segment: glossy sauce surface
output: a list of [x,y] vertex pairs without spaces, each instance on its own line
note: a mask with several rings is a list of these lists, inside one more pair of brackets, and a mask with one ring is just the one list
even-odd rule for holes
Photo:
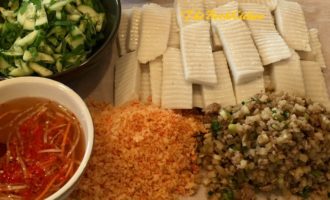
[[84,153],[84,137],[79,122],[72,113],[62,106],[55,102],[40,98],[21,98],[0,104],[0,199],[11,197],[26,199],[43,199],[56,191],[66,183],[74,173],[79,165]]

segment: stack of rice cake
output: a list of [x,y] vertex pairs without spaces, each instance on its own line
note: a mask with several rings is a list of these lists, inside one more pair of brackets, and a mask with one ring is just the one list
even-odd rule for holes
[[[247,100],[256,93],[265,91],[265,81],[270,82],[276,92],[285,92],[296,95],[310,98],[321,103],[325,103],[329,100],[321,69],[326,67],[323,57],[317,29],[308,30],[301,6],[297,3],[288,1],[266,0],[176,0],[173,8],[167,8],[153,3],[145,5],[141,8],[135,8],[124,10],[118,36],[118,46],[120,57],[116,64],[115,79],[115,105],[121,105],[132,100],[139,100],[170,109],[189,109],[195,107],[203,108],[213,103],[218,103],[224,106],[239,103]],[[252,12],[263,16],[263,20],[254,20],[242,19],[239,14]],[[228,13],[236,13],[235,19],[220,19],[216,16],[224,16]],[[320,89],[311,92],[311,88],[318,86]],[[317,79],[320,83],[315,85],[312,80]],[[269,71],[269,75],[265,76],[263,71]]]

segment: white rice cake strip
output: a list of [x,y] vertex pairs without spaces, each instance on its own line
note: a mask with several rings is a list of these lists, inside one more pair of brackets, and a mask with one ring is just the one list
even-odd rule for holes
[[246,24],[247,23],[252,33],[253,38],[258,49],[263,65],[268,65],[288,58],[291,56],[291,52],[288,46],[280,35],[277,31],[275,27],[274,22],[270,10],[264,5],[252,3],[244,3],[239,5],[243,13],[257,13],[265,18],[261,20],[246,20]]
[[172,7],[171,12],[171,25],[169,38],[168,45],[170,47],[180,48],[180,29],[177,23],[177,18],[175,10]]
[[271,74],[272,80],[274,87],[275,91],[279,92],[283,91],[288,93],[292,95],[295,95],[303,97],[305,96],[305,89],[304,84],[303,73],[301,67],[300,59],[297,53],[293,51],[293,54],[291,58],[283,61],[278,62],[273,64]]
[[142,64],[140,65],[141,71],[141,78],[140,89],[139,98],[141,102],[145,103],[150,102],[151,94],[151,88],[150,77],[150,73],[149,66],[146,64]]
[[266,6],[270,11],[272,11],[276,9],[278,2],[278,0],[237,0],[240,4],[243,3],[253,3]]
[[204,7],[204,0],[176,0],[174,4],[175,10],[176,8],[177,21],[180,28],[182,28],[188,25],[205,20]]
[[311,51],[309,40],[309,35],[304,15],[303,11],[299,3],[290,1],[280,0],[275,11],[275,16],[277,28],[280,33],[291,49],[292,48],[296,50],[307,51]]
[[115,66],[115,105],[118,106],[122,105],[132,100],[138,100],[139,98],[140,85],[141,75],[141,69],[138,62],[136,52],[133,52],[126,54],[118,59],[116,62]]
[[299,55],[301,60],[310,61],[316,61],[316,55],[314,51],[313,50],[312,45],[311,47],[312,51],[308,52],[304,51],[297,51],[298,55]]
[[[226,4],[231,5],[239,5],[233,0],[204,0],[205,17],[205,19],[211,19],[210,17],[212,16],[213,10],[214,9],[218,7],[218,6],[222,6]],[[232,2],[229,4],[227,3]],[[236,10],[235,8],[234,10]]]
[[222,49],[222,44],[219,36],[217,32],[216,27],[212,26],[211,27],[212,46],[212,50],[215,51]]
[[213,9],[217,7],[217,1],[215,0],[204,0],[204,5],[205,13],[206,17]]
[[[217,1],[215,0],[204,0],[205,15],[207,20],[211,21],[211,18],[215,15],[214,10],[217,6]],[[211,26],[211,34],[212,50],[215,51],[220,50],[222,47],[222,45],[219,37],[215,28]],[[229,0],[225,0],[227,1]]]
[[251,81],[258,77],[262,76],[264,70],[257,50],[252,38],[250,32],[243,21],[239,20],[234,20],[216,21],[212,20],[213,26],[215,26],[219,35],[230,67],[233,77],[235,83],[238,84]]
[[310,42],[311,47],[312,51],[310,52],[302,52],[304,51],[299,52],[299,56],[300,55],[302,60],[317,61],[320,65],[322,68],[326,68],[326,66],[322,50],[322,46],[319,39],[318,29],[313,28],[309,30]]
[[152,61],[149,63],[150,71],[150,77],[151,89],[152,103],[158,106],[162,105],[161,104],[161,99],[162,81],[162,74],[163,66],[162,59],[160,58],[155,59],[157,60]]
[[[312,61],[316,61],[316,54],[315,47],[318,48],[318,46],[322,46],[320,45],[322,44],[317,44],[316,40],[320,43],[319,39],[318,38],[318,34],[317,32],[316,35],[316,39],[315,36],[315,31],[312,31],[313,29],[310,29],[309,32],[309,38],[311,49],[312,50],[308,52],[304,51],[297,51],[299,55],[301,60]],[[315,30],[318,32],[317,29],[314,29]]]
[[[313,43],[315,44],[315,41],[313,41],[312,36],[311,30],[313,29],[310,29],[309,32],[309,39],[310,43],[311,51],[307,52],[308,51],[297,51],[297,52],[299,55],[301,60],[312,61],[316,61],[316,54]],[[317,40],[319,40],[318,38],[317,36]]]
[[211,41],[210,36],[210,26],[209,22],[204,21],[200,21],[199,23],[192,24],[183,28],[180,33],[181,39],[181,49],[183,61],[185,76],[186,80],[196,84],[209,85],[215,85],[217,82],[217,78],[215,72],[215,68],[214,61],[212,53]]
[[252,33],[261,31],[263,32],[267,32],[272,31],[272,32],[276,31],[277,32],[274,22],[271,12],[265,5],[254,3],[243,3],[239,4],[239,7],[242,12],[242,14],[249,14],[253,13],[258,15],[258,16],[262,17],[262,19],[246,20],[245,21],[248,25]]
[[306,93],[306,97],[311,98],[313,101],[321,103],[327,105],[329,105],[329,98],[325,81],[323,74],[320,67],[320,64],[316,62],[312,61],[301,61],[302,68],[305,84]]
[[218,81],[217,85],[213,86],[202,86],[202,92],[204,104],[206,107],[211,104],[213,103],[217,103],[222,105],[223,106],[231,105],[235,105],[236,103],[233,87],[229,71],[225,55],[224,55],[223,51],[218,51],[213,53],[216,69],[216,73]]
[[215,8],[213,9],[212,13],[214,17],[211,19],[225,20],[229,20],[228,17],[230,16],[235,17],[236,20],[239,14],[238,11],[238,3],[235,1],[229,1],[229,2],[219,6],[219,5]]
[[319,63],[322,68],[326,68],[326,66],[324,56],[322,51],[322,47],[321,43],[319,39],[319,36],[318,29],[312,28],[314,29],[310,29],[309,32],[311,40],[310,42],[312,47],[312,51],[315,52],[316,57],[316,61]]
[[201,86],[199,85],[197,85],[193,84],[193,107],[200,108],[204,108],[204,104],[203,99]]
[[274,91],[274,87],[271,76],[272,66],[268,66],[264,68],[266,69],[265,70],[263,75],[264,79],[265,92],[266,91]]
[[221,6],[226,4],[234,0],[214,0],[216,1],[216,5],[219,6]]
[[120,57],[128,52],[127,45],[128,35],[127,35],[129,31],[129,24],[131,12],[131,10],[123,10],[121,16],[121,21],[118,30],[118,43],[119,51]]
[[169,36],[171,20],[171,10],[167,8],[162,7],[156,4],[147,4],[143,6],[142,19],[141,30],[140,35],[141,33],[140,40],[138,50],[138,59],[140,63],[146,63],[153,60],[162,55],[165,51],[167,47]]
[[253,37],[256,45],[258,49],[263,65],[267,65],[286,59],[291,57],[291,52],[289,48],[281,36],[276,32],[270,32],[268,33],[253,33]]
[[182,63],[182,58],[181,53],[179,49],[169,47],[163,56],[163,65],[162,88],[162,93],[161,102],[162,108],[175,109],[192,109],[192,84],[186,81],[184,77],[184,71]]
[[236,85],[234,86],[235,88],[236,101],[238,104],[249,99],[256,94],[263,92],[264,92],[264,84],[263,75],[261,75],[261,76],[249,82],[242,84]]
[[128,44],[128,47],[130,51],[136,51],[138,47],[140,30],[141,20],[142,12],[141,8],[133,8],[131,16],[130,24],[130,28],[129,30],[130,32]]

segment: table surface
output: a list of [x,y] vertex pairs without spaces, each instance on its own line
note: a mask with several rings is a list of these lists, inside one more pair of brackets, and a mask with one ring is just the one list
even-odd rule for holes
[[[113,102],[113,80],[114,62],[117,56],[117,50],[115,45],[112,50],[109,50],[109,56],[112,52],[115,58],[110,61],[109,57],[104,59],[104,61],[100,67],[89,72],[78,79],[67,84],[84,98],[90,98],[111,103]],[[330,0],[297,0],[303,7],[308,25],[309,28],[315,28],[319,29],[320,36],[320,40],[322,44],[322,48],[327,65],[330,65]],[[123,9],[141,5],[148,2],[158,3],[164,5],[172,4],[173,0],[122,0],[122,5]],[[201,200],[206,199],[203,187],[198,193],[198,194],[192,197],[182,198],[185,200]],[[324,72],[328,88],[330,92],[330,71],[328,67]]]

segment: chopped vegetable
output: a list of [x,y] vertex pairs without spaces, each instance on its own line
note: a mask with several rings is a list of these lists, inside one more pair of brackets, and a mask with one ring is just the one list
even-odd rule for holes
[[[0,23],[0,76],[9,77],[32,75],[49,76],[67,70],[80,64],[85,61],[92,51],[92,48],[104,37],[102,32],[105,22],[105,15],[103,7],[99,0],[79,0],[81,1],[73,0],[9,0],[5,7],[0,7],[1,18]],[[22,65],[17,65],[14,63],[25,63],[23,69]]]
[[228,188],[224,189],[223,193],[221,194],[223,195],[221,199],[222,200],[234,200],[234,195],[232,190],[230,189],[226,189]]
[[220,126],[219,121],[218,123],[217,119],[213,119],[211,125],[211,129],[214,136],[217,136],[219,133],[221,127]]
[[309,198],[310,194],[311,191],[309,187],[305,187],[301,193],[301,196],[305,199]]

